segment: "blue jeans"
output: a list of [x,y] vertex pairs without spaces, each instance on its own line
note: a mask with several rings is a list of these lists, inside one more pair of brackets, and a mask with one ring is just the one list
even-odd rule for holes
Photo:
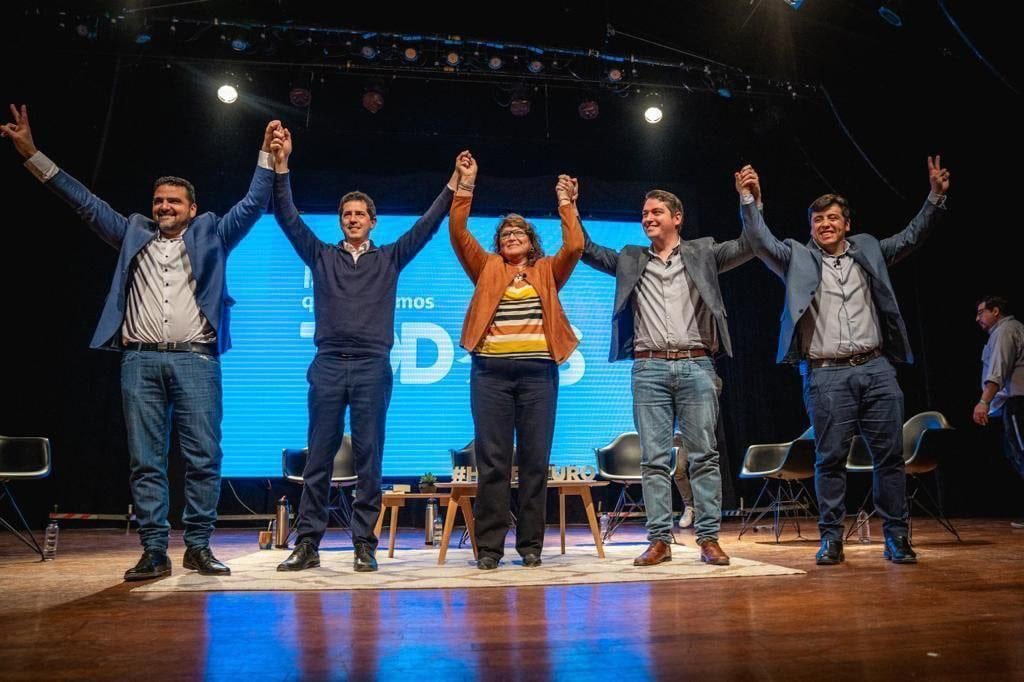
[[350,411],[351,431],[354,466],[358,479],[356,486],[351,524],[354,545],[365,544],[375,551],[378,541],[374,529],[381,506],[381,479],[387,410],[391,399],[393,379],[389,356],[357,355],[318,351],[307,373],[309,421],[308,434],[308,456],[303,475],[304,482],[296,527],[299,540],[310,538],[318,546],[325,533],[329,516],[328,501],[334,458],[343,440],[346,408]]
[[180,450],[186,465],[185,481],[184,540],[187,547],[206,547],[213,532],[220,492],[222,452],[221,447],[222,396],[221,367],[218,357],[190,352],[124,351],[121,369],[122,398],[131,468],[130,482],[141,543],[145,549],[167,551],[170,525],[168,521],[169,489],[167,472],[169,444],[172,427],[178,432]]
[[897,382],[895,369],[886,357],[880,357],[858,366],[846,366],[812,369],[804,377],[804,401],[815,435],[816,454],[815,485],[820,513],[819,526],[821,539],[842,540],[845,514],[846,464],[852,438],[859,432],[867,445],[873,461],[873,495],[875,507],[883,521],[883,530],[886,537],[908,534],[908,518],[902,432],[903,416],[903,395]]
[[635,361],[632,370],[632,383],[635,423],[641,442],[641,469],[643,494],[647,518],[648,541],[672,542],[672,495],[671,452],[674,428],[681,433],[689,461],[676,464],[689,467],[695,514],[694,528],[698,540],[717,540],[721,521],[721,478],[715,431],[719,410],[719,397],[721,382],[710,359],[704,358],[676,360],[642,359]]

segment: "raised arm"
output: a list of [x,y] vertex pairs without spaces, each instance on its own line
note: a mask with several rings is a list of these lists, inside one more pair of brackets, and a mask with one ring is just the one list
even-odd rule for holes
[[280,120],[272,120],[266,126],[258,163],[247,194],[224,215],[220,219],[217,225],[218,232],[230,251],[234,248],[249,231],[266,210],[274,186],[274,175],[271,156],[271,145],[274,138],[274,133],[282,128]]
[[451,206],[452,200],[459,178],[458,168],[455,168],[448,182],[423,216],[395,242],[393,252],[399,269],[403,268],[424,248],[427,243],[437,232],[447,210]]
[[292,138],[289,130],[283,127],[275,132],[271,147],[273,153],[275,166],[274,189],[274,211],[277,222],[299,256],[306,264],[312,266],[320,249],[323,244],[301,218],[294,204],[290,185],[289,158],[292,151]]
[[52,191],[70,205],[81,219],[108,244],[117,250],[123,240],[128,224],[127,218],[115,210],[107,203],[88,190],[83,184],[59,168],[35,146],[26,105],[18,107],[11,103],[10,108],[14,122],[0,125],[0,137],[9,138],[19,154],[26,159],[25,167]]
[[941,157],[937,155],[933,158],[929,156],[927,160],[929,175],[930,193],[923,206],[907,226],[897,234],[880,241],[880,247],[887,264],[891,265],[901,260],[920,246],[933,229],[946,219],[947,212],[945,206],[946,195],[950,184],[950,175],[948,169],[941,167]]
[[575,200],[578,196],[578,183],[575,179],[563,174],[559,176],[556,186],[556,193],[561,221],[562,244],[559,250],[552,258],[552,274],[559,289],[565,284],[582,255],[584,247],[583,229],[578,217]]
[[478,168],[474,158],[468,151],[463,151],[456,160],[456,168],[459,176],[449,219],[449,230],[452,246],[459,260],[470,279],[475,284],[488,258],[488,254],[469,231],[467,225]]
[[785,243],[778,240],[770,231],[764,221],[760,206],[761,190],[757,173],[749,165],[734,174],[735,186],[740,198],[743,233],[753,253],[771,270],[784,279],[791,256],[791,248]]

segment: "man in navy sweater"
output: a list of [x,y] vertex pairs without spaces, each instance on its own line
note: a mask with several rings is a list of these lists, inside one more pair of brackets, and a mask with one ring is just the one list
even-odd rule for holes
[[380,482],[386,418],[392,390],[390,351],[394,341],[395,299],[399,274],[436,233],[451,204],[458,176],[455,172],[426,213],[394,243],[378,247],[369,238],[377,220],[373,199],[360,192],[350,192],[340,200],[339,215],[344,241],[332,245],[319,240],[301,218],[292,200],[287,160],[292,150],[291,132],[283,128],[276,133],[272,148],[275,159],[275,218],[313,276],[316,355],[308,371],[309,391],[308,457],[303,474],[304,483],[297,524],[297,545],[290,557],[278,566],[278,571],[295,571],[320,566],[318,548],[325,531],[328,517],[327,503],[334,458],[343,438],[345,409],[350,409],[353,454],[358,478],[351,525],[355,549],[354,570],[363,572],[377,570],[375,523],[381,508]]

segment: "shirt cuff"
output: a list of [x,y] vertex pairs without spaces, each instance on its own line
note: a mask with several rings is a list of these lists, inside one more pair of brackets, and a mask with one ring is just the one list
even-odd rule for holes
[[740,199],[741,205],[748,205],[755,202],[754,195],[750,192],[742,192],[740,195]]
[[37,151],[24,162],[24,166],[41,182],[46,182],[53,178],[59,171],[59,169],[54,162],[47,157],[41,152]]
[[939,208],[946,209],[946,195],[942,194],[937,194],[933,192],[929,192],[927,201]]
[[258,158],[258,166],[265,169],[270,170],[274,170],[273,159],[270,153],[260,150]]

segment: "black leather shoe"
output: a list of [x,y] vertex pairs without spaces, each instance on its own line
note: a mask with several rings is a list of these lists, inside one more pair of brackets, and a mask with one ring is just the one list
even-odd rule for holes
[[136,581],[152,579],[166,576],[171,574],[172,566],[167,554],[163,551],[157,550],[144,550],[140,559],[134,567],[126,571],[124,575],[124,581]]
[[816,563],[819,565],[834,565],[843,562],[845,559],[842,540],[838,540],[822,539],[820,548],[816,556]]
[[200,575],[223,576],[229,576],[231,572],[230,568],[215,557],[209,547],[190,547],[186,549],[183,561],[183,567],[190,570],[197,570]]
[[356,572],[374,572],[378,570],[378,565],[374,555],[374,550],[370,545],[364,544],[358,544],[355,548],[355,553],[353,567]]
[[542,560],[539,554],[530,553],[523,556],[523,567],[537,567],[542,565]]
[[917,556],[912,548],[908,536],[887,537],[885,541],[885,547],[883,556],[894,563],[903,564],[908,564],[917,563]]
[[288,558],[277,566],[277,571],[287,572],[288,571],[298,571],[321,566],[317,545],[310,539],[306,538],[301,540]]
[[477,564],[478,569],[483,570],[493,570],[498,568],[498,560],[492,557],[487,556],[483,556],[478,559]]

